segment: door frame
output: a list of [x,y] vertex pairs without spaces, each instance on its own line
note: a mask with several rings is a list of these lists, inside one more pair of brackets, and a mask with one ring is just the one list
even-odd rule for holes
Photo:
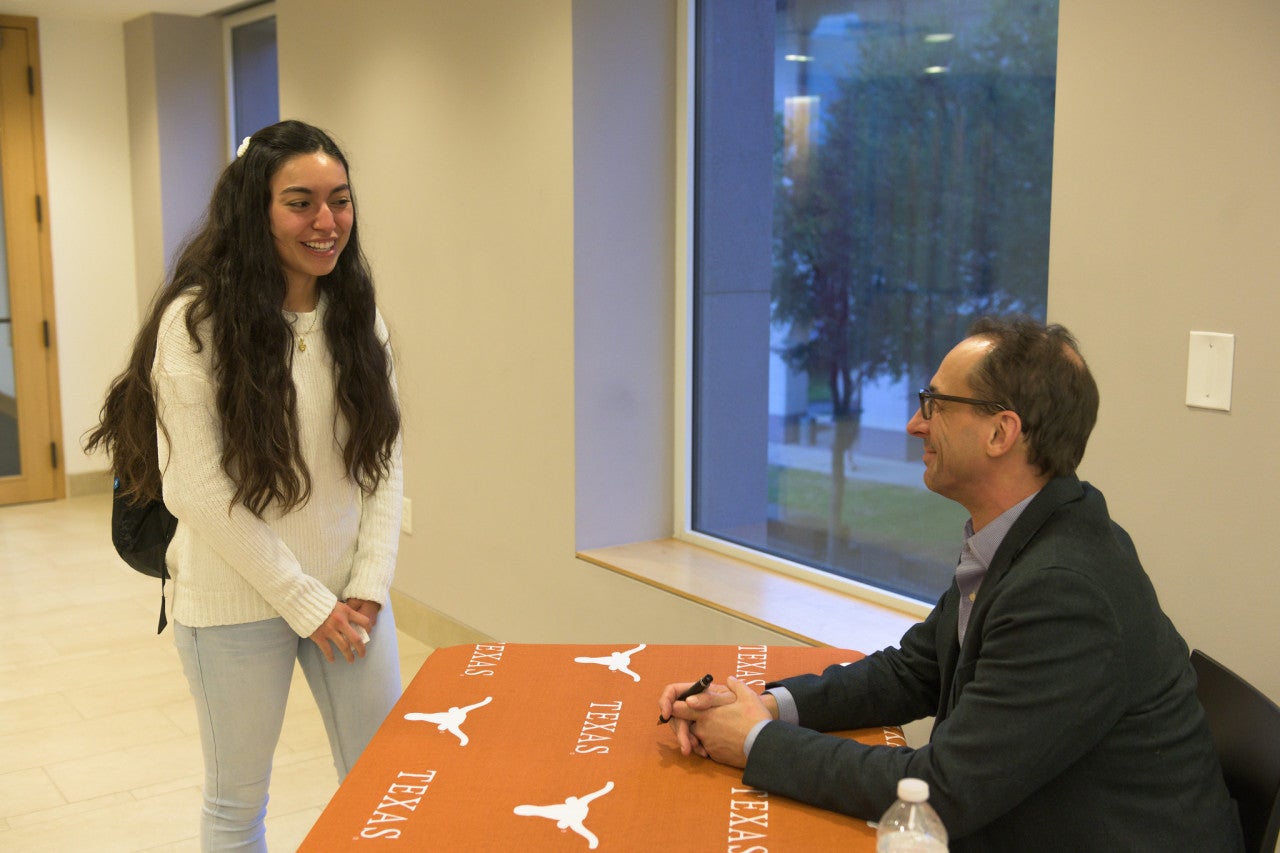
[[[62,498],[66,496],[65,449],[63,442],[52,259],[39,43],[37,19],[32,17],[0,15],[0,29],[24,31],[27,43],[26,87],[29,98],[31,178],[18,185],[5,180],[6,235],[10,248],[15,244],[12,223],[30,215],[35,223],[35,258],[26,261],[35,268],[33,281],[25,274],[20,281],[9,276],[10,303],[15,301],[14,294],[21,286],[24,306],[21,329],[13,328],[15,376],[19,408],[19,435],[37,433],[35,443],[29,438],[23,445],[21,474],[0,479],[0,505]],[[11,271],[16,252],[8,251]],[[23,401],[32,401],[35,405],[23,410]],[[32,251],[29,244],[24,245],[23,254]],[[33,198],[22,197],[33,189]]]

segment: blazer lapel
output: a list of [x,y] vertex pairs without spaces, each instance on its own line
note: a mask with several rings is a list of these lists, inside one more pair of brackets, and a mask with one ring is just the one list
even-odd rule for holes
[[1075,475],[1052,479],[1041,490],[1018,518],[996,552],[980,587],[971,612],[964,645],[959,647],[956,627],[958,618],[958,588],[953,580],[952,591],[946,597],[940,631],[950,630],[949,644],[944,637],[938,637],[938,656],[944,674],[940,695],[942,702],[941,716],[954,707],[962,690],[974,674],[976,659],[980,653],[982,629],[993,596],[1003,578],[1007,575],[1017,557],[1048,519],[1065,504],[1083,496],[1083,486]]
[[937,631],[934,639],[940,675],[938,710],[935,715],[935,725],[947,716],[947,712],[954,706],[955,686],[960,647],[958,641],[958,612],[959,590],[954,579],[950,588],[941,600]]
[[979,604],[990,595],[1007,572],[1018,555],[1044,524],[1062,505],[1083,497],[1083,486],[1075,475],[1052,479],[1044,486],[1019,517],[997,550],[975,600],[975,616]]

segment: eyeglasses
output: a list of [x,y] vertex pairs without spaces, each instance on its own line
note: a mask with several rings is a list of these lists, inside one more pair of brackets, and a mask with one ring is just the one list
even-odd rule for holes
[[918,393],[921,416],[925,420],[931,419],[935,410],[934,401],[938,400],[961,403],[978,406],[986,406],[993,407],[1001,411],[1009,411],[1010,407],[1002,403],[986,400],[942,394],[929,391],[922,388]]

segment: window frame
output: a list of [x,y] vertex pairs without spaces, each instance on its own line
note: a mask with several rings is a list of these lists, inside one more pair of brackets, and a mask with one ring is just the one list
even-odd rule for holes
[[223,44],[223,61],[226,113],[226,138],[228,157],[233,160],[241,140],[236,137],[235,117],[236,113],[236,103],[234,74],[233,30],[240,26],[276,16],[275,0],[268,1],[222,16]]
[[768,570],[922,618],[931,611],[934,605],[694,530],[692,524],[693,400],[694,304],[696,296],[694,285],[694,216],[696,101],[697,0],[678,0],[676,68],[675,212],[675,289],[674,324],[675,328],[674,425],[674,535],[676,539]]

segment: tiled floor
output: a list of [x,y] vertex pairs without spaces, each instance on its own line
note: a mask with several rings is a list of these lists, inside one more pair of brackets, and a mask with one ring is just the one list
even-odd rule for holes
[[[155,636],[160,584],[132,571],[116,558],[109,540],[110,497],[106,495],[0,508],[0,584],[9,600],[0,650],[0,851],[198,851],[201,757],[193,706],[172,642],[172,629]],[[297,669],[275,763],[267,821],[267,838],[272,851],[294,850],[337,787],[323,725],[300,673]],[[401,632],[399,636],[403,678],[406,684],[432,650]]]

